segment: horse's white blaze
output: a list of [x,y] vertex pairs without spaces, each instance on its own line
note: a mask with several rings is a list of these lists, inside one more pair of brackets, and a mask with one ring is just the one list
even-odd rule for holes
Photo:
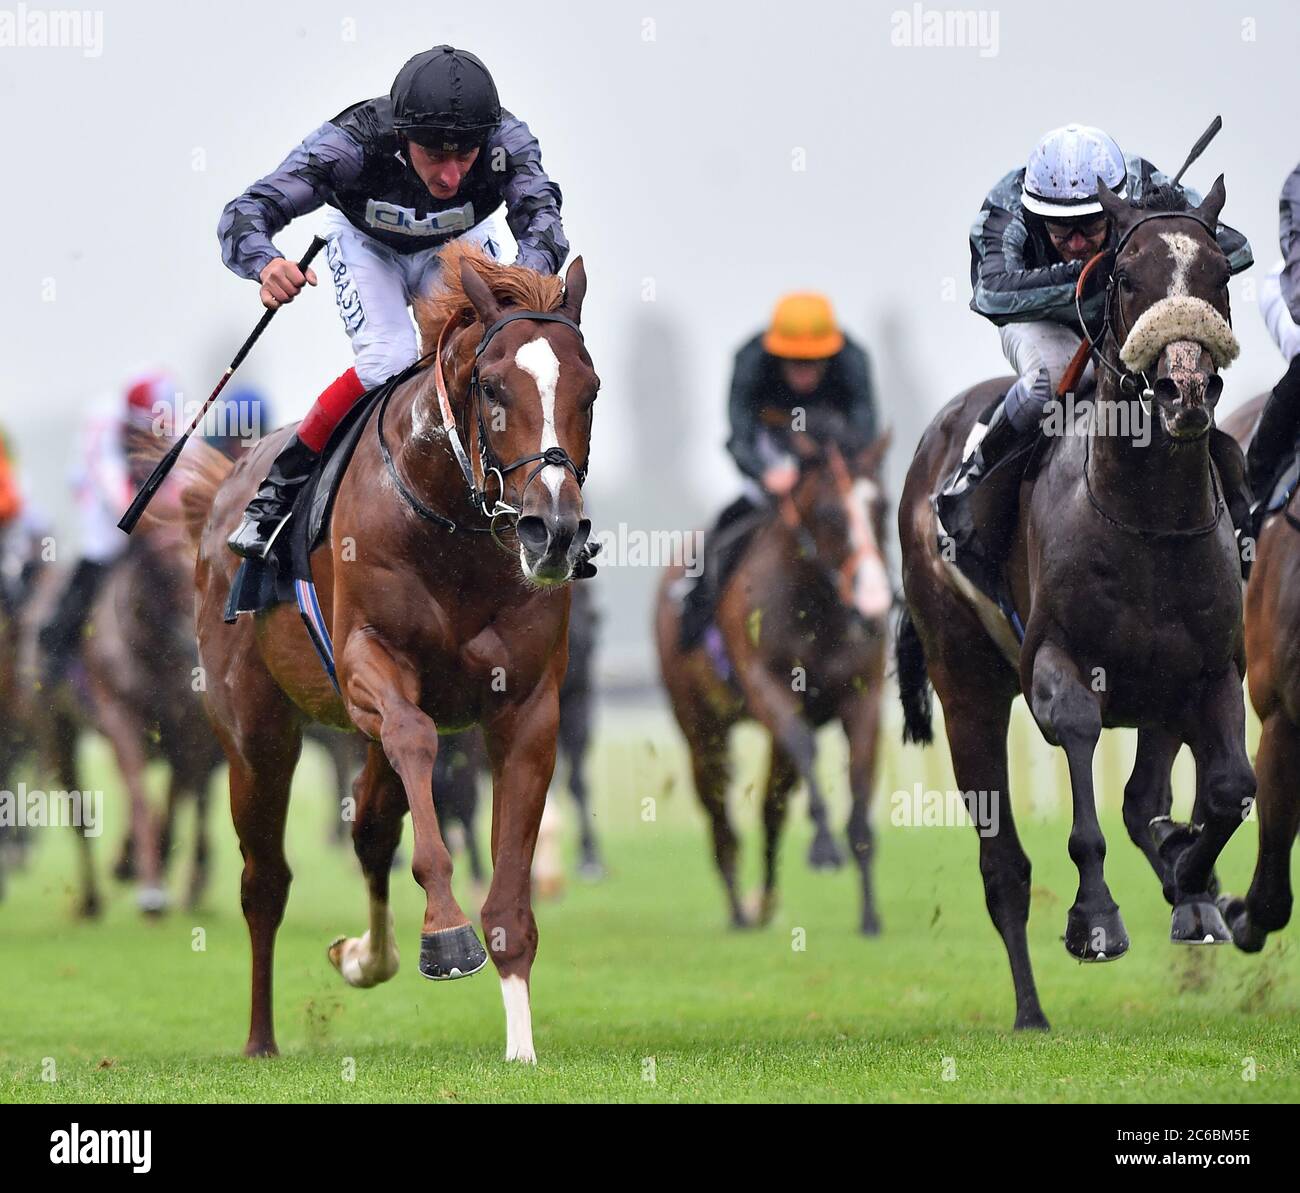
[[528,985],[523,977],[515,975],[501,977],[502,996],[505,1009],[507,1034],[506,1059],[532,1064],[537,1063],[533,1044]]
[[1160,233],[1161,238],[1168,247],[1175,266],[1167,293],[1169,297],[1188,294],[1188,279],[1191,266],[1200,251],[1200,247],[1194,238],[1185,233],[1175,232]]
[[847,507],[851,543],[860,561],[853,580],[855,605],[865,618],[882,616],[889,608],[892,601],[888,577],[880,547],[867,512],[878,496],[879,491],[876,483],[868,478],[859,478],[853,484],[849,492]]
[[[556,394],[558,385],[560,365],[551,345],[545,338],[539,337],[520,347],[516,354],[515,364],[532,377],[536,384],[541,402],[543,415],[543,427],[538,451],[544,452],[551,447],[559,446],[554,423]],[[551,493],[552,499],[556,499],[566,471],[559,465],[548,465],[543,468],[541,476]]]

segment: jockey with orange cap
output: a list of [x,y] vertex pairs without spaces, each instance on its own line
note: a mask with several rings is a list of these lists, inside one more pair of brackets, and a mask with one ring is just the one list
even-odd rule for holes
[[724,531],[793,490],[800,472],[775,424],[799,428],[801,414],[814,408],[833,410],[867,443],[876,436],[876,410],[867,354],[839,328],[829,299],[814,293],[793,293],[779,300],[767,330],[754,336],[736,354],[729,401],[731,433],[726,446],[745,478],[741,496],[723,511],[708,539],[704,583],[695,582],[684,596],[681,624],[683,648],[690,649],[698,642],[712,618],[718,593],[749,539],[739,534],[724,536]]
[[97,401],[83,426],[77,463],[71,478],[78,515],[81,553],[51,619],[41,628],[39,642],[46,656],[45,682],[50,685],[60,680],[80,640],[85,621],[104,578],[129,543],[116,524],[149,471],[147,464],[130,462],[128,443],[133,429],[173,437],[179,396],[171,379],[158,371],[133,378],[123,394],[110,395]]

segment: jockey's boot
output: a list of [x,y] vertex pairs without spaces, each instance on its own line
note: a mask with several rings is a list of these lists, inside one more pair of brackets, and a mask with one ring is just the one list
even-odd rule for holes
[[1252,509],[1252,492],[1247,481],[1245,457],[1236,439],[1216,427],[1210,430],[1209,447],[1211,458],[1221,480],[1224,500],[1235,532],[1243,580],[1248,579],[1255,556],[1255,530]]
[[1300,427],[1300,356],[1297,356],[1274,388],[1263,409],[1246,453],[1247,479],[1256,501],[1251,513],[1250,536],[1255,537],[1263,520],[1263,513],[1279,473],[1284,466],[1289,453],[1294,451]]
[[246,558],[265,559],[268,551],[290,514],[298,492],[311,475],[320,454],[294,434],[276,457],[266,478],[246,508],[240,524],[227,540],[227,544],[234,553]]
[[62,592],[54,614],[39,631],[38,642],[44,654],[43,684],[50,689],[61,681],[82,637],[82,632],[94,601],[112,564],[82,558],[77,563],[69,580]]
[[333,430],[366,390],[355,369],[350,367],[323,391],[298,426],[298,430],[277,456],[266,479],[248,506],[241,522],[226,542],[234,553],[246,558],[264,559],[291,512],[297,494],[310,475]]
[[724,583],[748,539],[747,534],[724,537],[727,530],[758,509],[750,498],[742,495],[723,510],[712,529],[706,536],[701,553],[702,572],[693,578],[683,578],[689,585],[682,598],[679,628],[679,641],[682,651],[692,650],[699,644],[715,614],[717,599]]
[[994,411],[984,436],[959,466],[937,496],[935,506],[947,538],[951,541],[954,561],[961,570],[988,592],[997,587],[1003,560],[990,558],[976,532],[970,501],[975,489],[993,468],[1016,448],[1037,434],[1037,429],[1021,433],[1005,414],[1005,398]]

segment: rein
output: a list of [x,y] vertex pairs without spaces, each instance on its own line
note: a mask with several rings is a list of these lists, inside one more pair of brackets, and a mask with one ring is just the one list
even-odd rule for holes
[[1083,470],[1086,494],[1092,507],[1110,524],[1132,536],[1149,539],[1190,539],[1202,537],[1216,529],[1226,506],[1216,470],[1211,462],[1209,470],[1214,501],[1214,512],[1212,518],[1202,525],[1190,528],[1156,529],[1137,526],[1115,518],[1102,507],[1091,485],[1089,463],[1090,462],[1091,431],[1086,438]]
[[[471,505],[477,507],[489,521],[488,527],[463,525],[425,505],[403,480],[384,436],[383,419],[393,389],[382,398],[375,423],[380,452],[389,476],[402,499],[419,516],[452,532],[459,530],[491,534],[498,544],[509,551],[498,535],[497,524],[502,517],[518,522],[520,510],[504,501],[504,477],[529,463],[538,463],[524,481],[521,495],[546,466],[555,465],[571,470],[580,488],[586,479],[586,469],[580,469],[564,448],[557,446],[521,457],[506,465],[501,464],[492,448],[482,414],[483,389],[479,376],[479,359],[497,333],[508,324],[519,320],[560,323],[574,331],[581,341],[582,333],[577,324],[560,313],[523,310],[510,311],[485,329],[475,351],[475,362],[469,385],[469,403],[473,408],[481,481],[477,478],[450,400],[443,367],[443,349],[448,332],[460,317],[453,314],[440,330],[433,354],[434,382],[444,431],[466,484]],[[490,509],[487,503],[487,479],[495,473],[499,493]]]

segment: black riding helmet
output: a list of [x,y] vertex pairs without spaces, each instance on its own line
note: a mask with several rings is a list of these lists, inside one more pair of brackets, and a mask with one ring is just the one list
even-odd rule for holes
[[497,91],[491,75],[481,60],[471,53],[444,44],[412,57],[398,73],[390,93],[395,131],[427,149],[455,152],[482,146],[500,123],[501,111]]

